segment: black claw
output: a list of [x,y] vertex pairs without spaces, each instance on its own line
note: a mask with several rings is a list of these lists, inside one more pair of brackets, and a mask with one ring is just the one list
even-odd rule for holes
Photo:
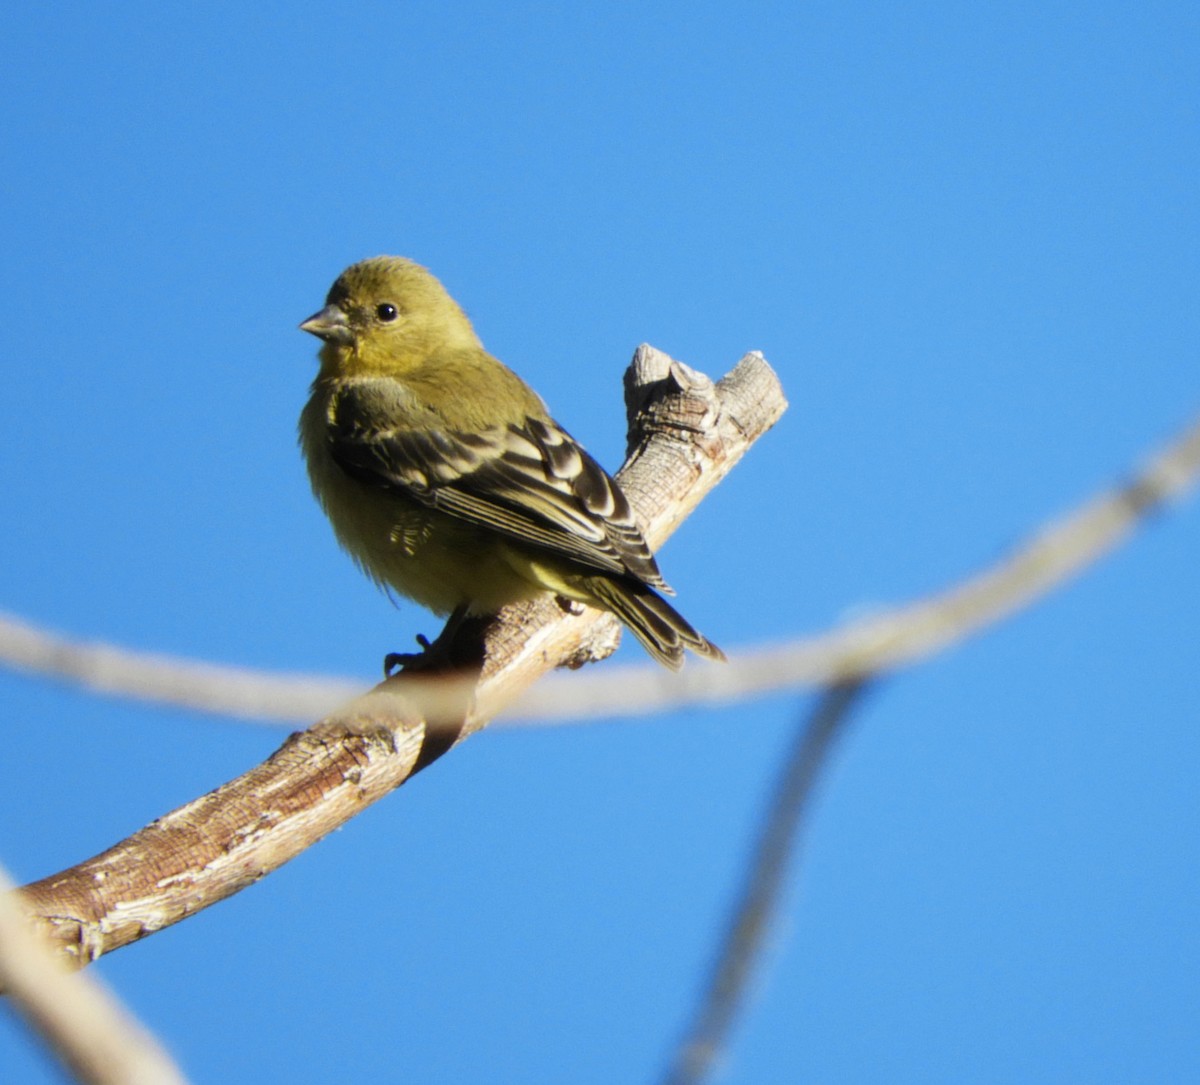
[[415,638],[422,651],[415,653],[388,653],[385,657],[383,664],[385,678],[389,678],[399,671],[406,669],[417,669],[426,667],[430,664],[429,654],[434,648],[434,644],[424,634],[417,634]]
[[384,678],[392,678],[399,670],[416,670],[427,671],[450,670],[482,665],[483,642],[477,628],[459,641],[465,627],[474,624],[486,623],[486,618],[468,618],[463,607],[453,613],[441,634],[433,642],[423,634],[417,634],[416,640],[422,650],[418,653],[389,653],[384,660]]
[[383,662],[384,678],[390,678],[397,672],[411,665],[416,660],[420,659],[421,655],[417,653],[397,653],[393,652],[386,655]]

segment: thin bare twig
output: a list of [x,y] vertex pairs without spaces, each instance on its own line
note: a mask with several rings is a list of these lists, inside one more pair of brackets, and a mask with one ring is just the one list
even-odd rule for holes
[[[833,683],[914,663],[999,621],[1079,574],[1120,542],[1153,511],[1192,488],[1200,471],[1200,422],[1199,418],[1128,482],[1094,498],[1037,531],[1014,552],[983,571],[922,600],[818,635],[732,654],[727,666],[694,666],[676,674],[644,666],[611,666],[598,673],[548,677],[510,706],[504,724],[555,722],[657,713],[677,706],[727,703],[766,692]],[[101,693],[274,722],[307,719],[327,713],[359,687],[353,680],[255,672],[70,640],[0,614],[0,665],[87,687]]]
[[9,1005],[37,1032],[75,1077],[86,1085],[185,1085],[185,1078],[151,1034],[105,988],[91,978],[66,972],[63,961],[38,939],[5,871],[0,869],[0,988],[7,992]]
[[769,803],[740,894],[709,979],[701,995],[691,1026],[677,1049],[663,1085],[699,1085],[711,1074],[725,1049],[732,1026],[745,1001],[773,919],[779,905],[790,862],[816,787],[836,742],[845,734],[852,710],[866,690],[866,680],[852,680],[829,689],[797,730],[796,738]]

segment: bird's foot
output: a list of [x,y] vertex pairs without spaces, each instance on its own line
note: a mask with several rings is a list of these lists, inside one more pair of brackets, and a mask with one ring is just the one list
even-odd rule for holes
[[428,665],[427,660],[432,648],[431,642],[422,634],[417,634],[416,639],[422,650],[416,653],[403,653],[391,652],[386,655],[383,664],[384,675],[386,679],[403,670],[425,669]]
[[482,666],[483,648],[477,620],[469,619],[464,609],[453,612],[444,629],[433,642],[420,633],[416,639],[422,650],[417,653],[388,653],[384,660],[384,678],[390,678],[400,672],[422,672],[457,671],[465,668]]

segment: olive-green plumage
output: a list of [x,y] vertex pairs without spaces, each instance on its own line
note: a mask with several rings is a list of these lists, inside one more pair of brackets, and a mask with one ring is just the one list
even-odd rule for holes
[[617,614],[655,658],[672,667],[680,666],[685,648],[715,659],[723,654],[679,615],[659,592],[669,591],[618,484],[551,418],[539,397],[514,373],[485,351],[463,311],[429,271],[402,257],[376,257],[351,266],[333,283],[324,308],[300,326],[323,340],[319,372],[300,420],[300,440],[315,493],[342,545],[373,580],[438,612],[492,613],[507,604],[549,591]]

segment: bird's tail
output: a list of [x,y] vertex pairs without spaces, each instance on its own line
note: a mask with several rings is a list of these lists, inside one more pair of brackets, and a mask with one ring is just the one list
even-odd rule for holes
[[720,649],[697,631],[659,594],[644,584],[631,578],[588,577],[585,583],[588,591],[593,594],[602,607],[611,611],[625,624],[654,658],[673,670],[682,666],[685,649],[704,657],[724,661],[726,657]]

